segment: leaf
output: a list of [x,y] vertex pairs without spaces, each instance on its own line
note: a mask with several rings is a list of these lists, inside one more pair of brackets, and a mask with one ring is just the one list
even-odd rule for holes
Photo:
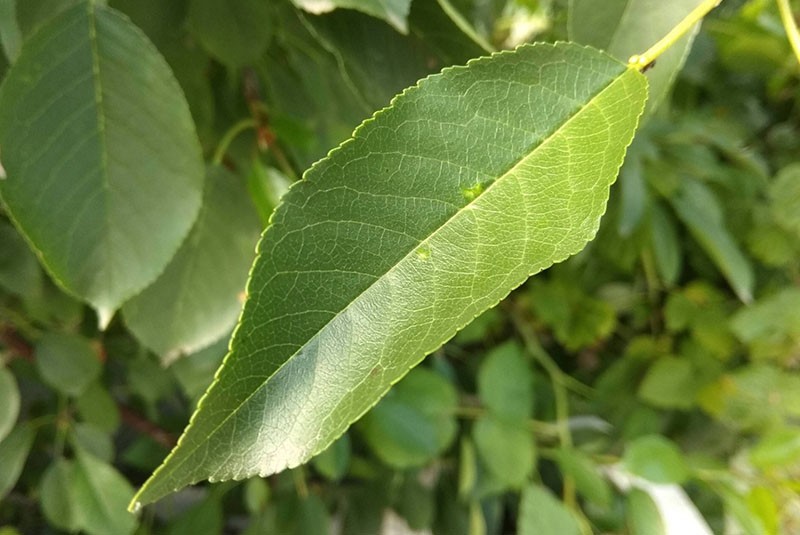
[[78,517],[79,513],[76,506],[75,487],[75,467],[73,462],[60,458],[54,461],[47,469],[42,478],[40,486],[42,512],[49,523],[55,527],[65,531],[73,532],[79,529]]
[[11,215],[50,272],[67,290],[90,302],[98,311],[103,326],[120,304],[156,278],[176,251],[188,231],[200,206],[203,177],[202,157],[187,104],[166,63],[141,32],[119,13],[91,2],[83,2],[56,17],[29,39],[0,89],[0,156],[8,178],[0,182],[0,190]]
[[638,396],[645,401],[656,407],[688,410],[694,407],[694,402],[699,388],[697,371],[688,360],[671,356],[664,356],[657,359],[650,368],[641,383],[638,390]]
[[259,0],[190,0],[188,11],[188,24],[193,34],[208,52],[225,64],[236,67],[255,60],[263,53],[272,36],[273,20],[270,2]]
[[211,497],[189,508],[176,517],[170,524],[167,535],[216,535],[223,532],[224,520],[224,513],[220,501]]
[[451,384],[435,372],[425,369],[415,369],[363,418],[359,425],[368,444],[379,458],[392,467],[401,468],[419,466],[431,460],[449,446],[457,430],[454,415],[457,404],[457,393]]
[[245,286],[260,228],[258,217],[239,179],[221,167],[209,168],[203,206],[188,237],[160,277],[151,285],[124,305],[122,311],[126,325],[142,343],[161,356],[163,362],[168,363],[183,354],[189,354],[206,347],[231,331],[239,315]]
[[111,395],[101,382],[96,381],[89,385],[76,401],[76,406],[81,417],[88,423],[109,434],[114,432],[119,425],[120,419],[119,409]]
[[345,434],[333,443],[324,451],[313,458],[313,464],[316,470],[327,478],[332,481],[339,481],[344,477],[350,464],[351,454],[351,445],[349,435]]
[[74,478],[75,501],[78,513],[77,523],[89,535],[103,535],[111,533],[122,535],[133,533],[137,524],[136,518],[125,510],[125,506],[133,495],[133,490],[127,480],[111,466],[78,449],[76,458]]
[[534,398],[533,387],[533,377],[529,364],[523,356],[520,347],[513,343],[506,343],[496,348],[484,358],[477,375],[478,393],[483,403],[493,414],[504,418],[525,420],[531,417],[533,413]]
[[549,490],[536,485],[530,485],[522,493],[517,527],[519,535],[542,535],[547,534],[570,535],[578,535],[582,532],[576,519],[561,501],[557,500]]
[[677,281],[681,271],[683,258],[681,254],[680,244],[674,219],[659,203],[652,203],[651,208],[651,237],[656,266],[665,284],[669,287],[674,285]]
[[101,365],[97,351],[93,348],[88,339],[76,335],[59,333],[46,333],[37,343],[35,347],[36,366],[43,380],[52,387],[65,394],[78,397],[101,373]]
[[0,0],[0,41],[5,55],[9,63],[13,63],[19,55],[22,44],[22,33],[17,20],[16,8],[17,0]]
[[339,8],[355,9],[386,21],[401,33],[408,34],[408,23],[407,19],[411,4],[411,0],[291,0],[294,5],[310,13],[317,14],[326,13]]
[[477,451],[488,471],[495,479],[505,487],[521,488],[534,468],[536,460],[536,450],[532,432],[524,423],[504,421],[490,416],[485,416],[477,421],[473,428],[473,437]]
[[779,171],[774,181],[770,186],[769,192],[772,203],[772,211],[775,221],[783,228],[794,233],[796,237],[800,238],[800,164],[792,164]]
[[800,288],[786,287],[776,294],[760,300],[751,306],[740,310],[734,316],[730,324],[733,331],[739,339],[749,347],[752,358],[759,360],[771,360],[780,363],[791,363],[800,353]]
[[42,291],[42,274],[35,256],[30,250],[24,240],[12,226],[4,221],[0,221],[0,286],[13,294],[17,295],[26,300],[38,297]]
[[[643,53],[663,37],[692,11],[703,0],[672,0],[668,2],[661,0],[604,0],[601,7],[596,0],[570,0],[569,20],[568,24],[570,40],[597,47],[622,60],[626,60],[633,55]],[[698,25],[664,52],[647,73],[650,89],[650,97],[647,107],[650,114],[661,104],[685,61],[698,29]]]
[[725,226],[717,200],[712,191],[705,185],[696,181],[684,181],[677,196],[670,199],[677,215],[723,274],[739,298],[746,303],[752,300],[754,281],[753,269],[748,259],[743,253]]
[[20,406],[20,394],[16,380],[13,374],[5,368],[0,368],[0,442],[4,439],[13,428],[18,418]]
[[607,508],[612,504],[611,488],[601,474],[596,464],[589,456],[578,450],[561,448],[555,451],[556,460],[563,474],[572,478],[578,491],[588,500],[600,507]]
[[750,459],[752,464],[762,469],[788,469],[800,462],[800,430],[789,428],[785,428],[772,431],[762,437],[759,442],[750,452]]
[[35,435],[33,428],[26,422],[15,427],[0,443],[0,477],[0,501],[12,490],[20,475],[32,445]]
[[627,501],[626,505],[627,513],[626,518],[630,534],[633,535],[666,535],[667,533],[664,523],[658,508],[648,493],[642,490],[636,489],[632,489],[627,496]]
[[623,458],[623,462],[627,470],[632,473],[655,483],[681,483],[689,477],[689,469],[680,451],[676,445],[667,439],[656,435],[651,435],[638,438],[628,443]]
[[136,497],[146,503],[203,478],[219,480],[273,473],[308,460],[338,437],[414,365],[532,274],[579,251],[596,232],[606,199],[646,98],[645,80],[638,72],[597,51],[570,44],[527,46],[454,68],[424,80],[395,99],[392,106],[364,123],[349,141],[316,165],[286,194],[260,244],[248,287],[249,296],[229,354],[177,449]]

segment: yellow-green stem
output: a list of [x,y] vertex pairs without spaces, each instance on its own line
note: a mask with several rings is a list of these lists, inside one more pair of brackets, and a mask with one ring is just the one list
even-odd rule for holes
[[793,14],[788,0],[777,0],[778,5],[782,21],[789,40],[796,57],[800,62],[800,30],[798,30],[798,26]]
[[705,0],[692,11],[677,25],[665,36],[644,53],[632,56],[628,62],[629,66],[641,70],[652,64],[657,58],[688,32],[712,10],[720,4],[722,0]]

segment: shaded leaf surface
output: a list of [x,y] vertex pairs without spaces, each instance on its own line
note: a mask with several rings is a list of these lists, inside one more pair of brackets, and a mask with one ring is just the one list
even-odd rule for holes
[[518,522],[518,534],[523,535],[541,535],[545,534],[576,535],[582,532],[577,521],[569,509],[546,489],[532,484],[522,492]]
[[403,34],[408,32],[408,24],[407,19],[411,4],[411,0],[291,0],[296,6],[311,13],[318,14],[329,12],[338,8],[344,8],[355,9],[376,17],[383,19]]
[[85,452],[78,450],[77,460],[74,466],[74,497],[77,508],[77,523],[83,530],[91,535],[102,535],[112,533],[123,535],[133,532],[137,523],[135,517],[125,511],[125,506],[133,494],[133,490],[127,480],[116,469]]
[[0,368],[0,442],[6,437],[15,425],[19,413],[20,405],[20,394],[16,380],[13,374],[8,370],[4,368]]
[[191,232],[166,269],[155,282],[123,306],[123,314],[126,324],[140,341],[157,353],[167,362],[182,354],[191,353],[207,346],[226,334],[233,328],[241,308],[241,295],[244,290],[260,228],[258,217],[247,197],[243,185],[231,173],[220,167],[212,167],[208,173],[204,204]]
[[34,439],[35,434],[31,426],[27,424],[22,424],[14,428],[9,435],[4,438],[0,443],[0,477],[0,500],[2,500],[15,485],[21,473]]
[[101,364],[97,353],[88,340],[77,335],[58,333],[48,333],[38,341],[35,349],[36,363],[37,368],[44,381],[62,393],[78,397],[99,375],[101,371]]
[[207,478],[219,480],[271,473],[299,464],[325,448],[372,405],[416,363],[532,274],[579,251],[594,235],[615,177],[647,96],[644,77],[603,53],[574,44],[528,46],[479,60],[421,81],[356,130],[354,137],[314,167],[285,196],[261,242],[248,287],[249,296],[229,354],[178,447],[136,498],[148,503],[182,486]]
[[189,24],[193,33],[209,52],[224,63],[235,67],[257,59],[268,44],[272,34],[272,21],[270,3],[262,0],[190,0],[188,13]]
[[0,183],[0,190],[13,218],[39,254],[50,272],[65,288],[89,302],[99,311],[103,324],[115,309],[125,300],[155,278],[175,252],[199,210],[203,178],[202,157],[187,104],[165,61],[139,30],[117,12],[88,1],[67,10],[42,27],[28,41],[0,90],[0,146],[7,179]]
[[[692,10],[700,4],[700,0],[605,0],[601,4],[595,0],[570,0],[569,31],[571,40],[603,49],[622,60],[626,60],[632,55],[642,53],[664,36]],[[664,99],[687,56],[695,35],[695,30],[681,38],[659,57],[656,63],[647,75],[650,86],[648,109],[653,110]]]

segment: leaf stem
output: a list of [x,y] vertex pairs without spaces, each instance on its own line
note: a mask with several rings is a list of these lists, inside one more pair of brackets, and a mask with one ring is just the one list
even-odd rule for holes
[[794,53],[800,63],[800,31],[791,9],[789,2],[789,0],[777,0],[778,6],[783,24]]
[[665,36],[644,53],[632,56],[628,61],[629,67],[636,68],[640,71],[651,65],[654,61],[700,21],[712,10],[720,4],[722,0],[705,0],[693,10]]
[[212,159],[212,163],[215,165],[220,165],[230,145],[238,135],[248,129],[257,127],[257,123],[255,119],[251,118],[247,118],[241,120],[232,126],[225,134],[219,143]]

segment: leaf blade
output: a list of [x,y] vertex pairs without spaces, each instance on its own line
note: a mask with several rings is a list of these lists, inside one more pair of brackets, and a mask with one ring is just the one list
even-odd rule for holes
[[154,279],[179,247],[199,209],[203,177],[202,154],[185,98],[165,61],[146,37],[121,14],[92,2],[82,2],[53,18],[29,39],[0,89],[0,145],[7,178],[0,183],[0,191],[13,219],[56,280],[70,292],[84,299],[100,311],[102,324],[121,303]]
[[[248,287],[250,294],[228,356],[177,449],[135,498],[146,503],[199,479],[219,480],[273,472],[298,464],[324,448],[377,401],[408,369],[532,274],[578,251],[595,234],[609,190],[644,105],[647,84],[639,73],[597,51],[571,44],[530,46],[478,60],[427,79],[408,90],[356,130],[354,137],[317,164],[287,193],[262,241]],[[384,161],[405,156],[375,151],[386,142],[413,150],[410,164]],[[463,140],[482,132],[480,124],[495,130],[494,145],[481,147]],[[262,418],[256,426],[238,425],[239,416],[257,407]],[[437,122],[464,123],[454,132],[443,132],[433,122],[419,126],[432,116]],[[495,89],[503,96],[511,84],[517,91],[497,101],[477,97]],[[237,459],[208,457],[235,444]],[[210,448],[209,437],[227,437],[224,448]],[[534,122],[540,109],[548,109],[550,122]],[[564,192],[548,192],[549,183],[562,184]],[[497,114],[510,124],[498,130]],[[448,169],[442,162],[443,152],[453,161]],[[358,203],[342,193],[357,191]],[[378,225],[364,219],[379,213]],[[470,167],[489,166],[481,175]],[[354,223],[348,234],[337,227]],[[312,252],[297,253],[311,242]],[[256,374],[252,366],[254,356],[260,364]],[[486,236],[493,237],[489,245],[479,243]],[[406,173],[393,174],[399,163]],[[315,404],[304,403],[313,392]],[[302,302],[313,294],[315,303]],[[287,423],[290,434],[279,431]],[[407,217],[413,208],[419,217]]]

